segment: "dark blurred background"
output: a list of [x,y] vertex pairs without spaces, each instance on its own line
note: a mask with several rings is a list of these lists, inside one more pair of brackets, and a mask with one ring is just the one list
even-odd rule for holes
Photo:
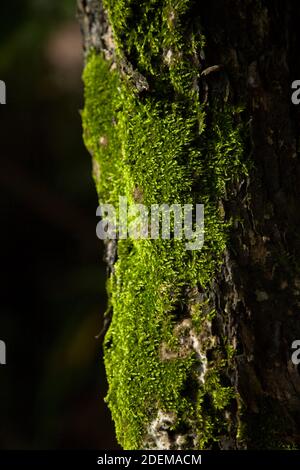
[[101,342],[94,339],[101,328],[103,314],[106,308],[105,271],[101,242],[95,236],[97,198],[91,175],[91,161],[83,145],[80,114],[84,102],[81,78],[83,63],[80,31],[76,19],[76,0],[2,0],[0,14],[0,79],[7,83],[7,104],[0,106],[1,132],[1,158],[0,181],[1,205],[1,290],[0,339],[7,343],[7,366],[0,366],[0,449],[94,448],[103,449],[117,447],[109,412],[103,400],[107,390],[103,365]]

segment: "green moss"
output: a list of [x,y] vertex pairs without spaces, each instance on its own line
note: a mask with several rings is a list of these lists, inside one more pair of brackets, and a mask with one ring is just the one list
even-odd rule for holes
[[[188,302],[185,292],[199,286],[203,289],[208,286],[220,267],[231,221],[224,221],[219,206],[227,182],[245,173],[245,166],[242,162],[243,144],[243,129],[240,123],[240,110],[218,102],[214,103],[209,113],[210,126],[206,128],[208,110],[200,102],[195,80],[199,79],[199,67],[195,65],[195,56],[204,45],[204,40],[185,20],[193,2],[175,0],[141,2],[125,0],[105,0],[113,30],[119,60],[126,57],[151,85],[148,93],[140,95],[133,89],[127,78],[101,56],[91,52],[84,72],[85,94],[85,108],[83,112],[84,141],[93,155],[95,169],[94,174],[100,202],[118,204],[118,195],[125,195],[129,202],[135,202],[137,189],[144,204],[203,203],[205,207],[205,244],[201,251],[185,251],[185,240],[118,240],[118,261],[109,282],[110,300],[113,310],[113,319],[105,340],[105,361],[109,385],[107,400],[115,422],[118,440],[125,449],[141,448],[148,424],[156,417],[158,410],[176,413],[175,430],[190,423],[201,447],[207,447],[225,432],[224,411],[234,397],[233,389],[222,384],[222,373],[228,366],[232,352],[229,347],[209,362],[204,384],[198,382],[199,358],[193,350],[183,355],[174,329],[179,320],[177,314],[178,305]],[[193,324],[199,335],[204,324],[211,319],[213,312],[206,314],[202,304],[192,304]],[[167,360],[161,357],[162,344],[179,350],[177,357]],[[195,385],[196,394],[185,393],[190,382]]]
[[120,80],[117,73],[110,70],[109,64],[95,55],[91,54],[84,73],[85,91],[85,108],[82,113],[82,117],[84,126],[84,138],[87,148],[94,157],[94,176],[96,185],[100,200],[104,201],[108,203],[116,204],[118,200],[119,194],[124,194],[124,190],[122,187],[122,170],[119,163],[121,150],[121,142],[115,128],[115,124],[116,111],[119,105],[118,88],[120,84]]

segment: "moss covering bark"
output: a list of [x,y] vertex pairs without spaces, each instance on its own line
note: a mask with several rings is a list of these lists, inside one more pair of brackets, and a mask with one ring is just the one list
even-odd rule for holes
[[205,53],[205,42],[198,16],[193,17],[194,2],[189,0],[104,0],[110,26],[110,53],[90,49],[84,73],[85,103],[83,122],[85,143],[93,156],[94,176],[100,202],[118,205],[119,196],[126,196],[129,203],[141,202],[147,206],[154,204],[205,204],[205,241],[202,250],[186,251],[185,240],[126,239],[117,241],[117,260],[107,284],[113,316],[104,344],[105,362],[109,385],[107,400],[115,423],[118,440],[125,449],[152,448],[209,448],[230,434],[239,435],[238,424],[231,419],[231,411],[239,406],[239,399],[233,383],[228,379],[235,347],[226,336],[216,336],[211,328],[215,313],[207,292],[221,268],[233,220],[225,217],[222,201],[228,194],[228,184],[243,180],[247,172],[244,143],[247,127],[242,121],[243,103],[229,104],[226,86],[208,100],[205,74],[201,60]]

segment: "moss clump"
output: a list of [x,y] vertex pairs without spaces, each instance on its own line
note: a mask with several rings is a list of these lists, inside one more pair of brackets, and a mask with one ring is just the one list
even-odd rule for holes
[[[198,382],[200,356],[192,349],[169,360],[163,360],[160,349],[164,343],[180,351],[180,342],[174,333],[178,318],[178,305],[188,302],[186,292],[194,289],[207,287],[220,267],[231,221],[224,221],[219,205],[227,182],[244,173],[242,136],[243,132],[239,117],[240,111],[216,101],[209,112],[210,126],[206,128],[207,110],[200,100],[197,86],[199,67],[195,58],[205,43],[196,24],[187,23],[186,18],[194,2],[175,0],[138,2],[131,0],[106,0],[105,3],[113,29],[117,50],[116,62],[129,61],[149,82],[149,92],[138,94],[127,76],[103,57],[91,52],[84,72],[85,94],[85,108],[83,112],[84,139],[94,158],[94,174],[100,202],[118,204],[119,195],[127,196],[129,202],[136,202],[137,196],[145,204],[203,203],[205,207],[205,244],[201,251],[185,251],[185,240],[139,240],[127,239],[118,241],[118,259],[109,281],[113,319],[105,340],[105,361],[109,385],[108,401],[116,426],[118,440],[125,449],[139,449],[143,444],[149,423],[155,418],[159,410],[176,415],[173,431],[189,426],[199,446],[208,448],[224,431],[223,412],[234,396],[232,388],[222,383],[222,371],[228,367],[229,356],[215,355],[213,360],[208,362],[204,383]],[[200,335],[202,326],[208,319],[199,303],[193,310],[193,321]],[[187,393],[187,386],[194,383],[193,393]]]

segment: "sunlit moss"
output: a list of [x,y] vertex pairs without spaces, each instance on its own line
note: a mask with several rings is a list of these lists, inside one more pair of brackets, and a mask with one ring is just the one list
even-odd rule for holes
[[[222,384],[221,373],[228,365],[231,354],[220,357],[216,354],[213,361],[209,361],[204,384],[197,382],[198,358],[194,351],[165,361],[160,354],[162,343],[181,348],[173,330],[177,322],[176,311],[179,304],[186,301],[186,292],[198,286],[204,289],[210,284],[221,265],[231,221],[225,221],[219,203],[228,181],[245,173],[246,169],[243,160],[243,128],[239,119],[240,110],[218,102],[210,109],[210,126],[206,125],[208,109],[201,103],[196,85],[200,71],[193,57],[204,45],[204,38],[187,30],[185,16],[191,7],[192,1],[157,0],[142,2],[119,0],[105,0],[117,47],[117,62],[126,56],[149,83],[149,91],[143,94],[136,93],[124,74],[101,56],[91,52],[84,72],[85,92],[85,108],[83,112],[84,140],[94,159],[94,174],[100,201],[117,204],[119,195],[125,195],[129,202],[135,202],[137,193],[144,204],[203,203],[205,207],[205,244],[201,251],[186,251],[184,240],[118,240],[118,261],[109,282],[113,319],[105,340],[105,361],[109,385],[107,400],[115,422],[119,442],[125,449],[136,449],[142,446],[147,427],[159,410],[174,412],[177,418],[174,428],[189,424],[198,436],[199,447],[207,447],[224,432],[223,411],[235,395],[234,389]],[[214,312],[207,315],[199,302],[193,306],[193,322],[198,333]],[[185,390],[188,383],[194,383],[195,392],[192,397]]]

